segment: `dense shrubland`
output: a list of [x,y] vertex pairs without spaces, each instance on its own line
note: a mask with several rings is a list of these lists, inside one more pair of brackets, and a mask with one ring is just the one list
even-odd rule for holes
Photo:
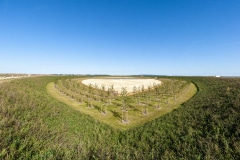
[[0,84],[0,159],[240,159],[240,79],[235,78],[187,77],[184,78],[174,77],[178,79],[191,81],[196,84],[199,90],[195,96],[180,107],[169,113],[143,125],[126,131],[119,131],[99,122],[91,117],[78,112],[48,95],[46,90],[46,86],[49,82],[61,79],[68,79],[72,77],[37,77],[25,79],[14,80]]

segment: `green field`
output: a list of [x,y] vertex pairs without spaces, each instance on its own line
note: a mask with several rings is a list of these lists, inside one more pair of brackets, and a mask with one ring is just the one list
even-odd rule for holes
[[[134,124],[134,120],[124,126],[133,124],[135,126],[127,128],[115,127],[101,121],[103,115],[99,112],[99,118],[92,115],[88,115],[81,111],[77,111],[73,104],[75,100],[69,104],[70,98],[64,94],[61,95],[62,101],[53,97],[52,91],[56,94],[60,92],[51,86],[53,83],[58,84],[59,80],[65,83],[67,79],[84,78],[88,77],[45,76],[13,80],[0,83],[0,159],[200,159],[240,159],[240,78],[191,77],[166,77],[173,81],[185,81],[197,87],[197,92],[192,98],[185,102],[179,104],[170,111],[159,115],[150,120],[146,119],[143,124]],[[149,114],[143,115],[151,117],[151,110],[149,110]],[[173,102],[173,98],[169,98],[169,103]],[[85,110],[88,104],[84,102]],[[127,100],[128,105],[132,100]],[[97,110],[95,107],[91,110]]]

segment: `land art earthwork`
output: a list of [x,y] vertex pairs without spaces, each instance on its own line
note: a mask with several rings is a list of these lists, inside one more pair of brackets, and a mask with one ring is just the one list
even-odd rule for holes
[[196,86],[192,83],[187,81],[177,80],[162,78],[116,77],[98,77],[92,78],[71,78],[49,83],[47,87],[49,93],[55,98],[65,103],[78,111],[91,116],[99,121],[107,124],[112,127],[122,130],[125,130],[135,126],[139,126],[160,116],[170,112],[178,107],[186,101],[193,97],[197,90]]

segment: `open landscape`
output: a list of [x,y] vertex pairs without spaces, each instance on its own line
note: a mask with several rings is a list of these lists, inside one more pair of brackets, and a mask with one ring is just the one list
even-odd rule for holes
[[[156,112],[160,111],[153,106],[149,105],[149,114],[145,115],[141,113],[141,108],[137,115],[135,120],[131,119],[129,123],[122,123],[120,119],[118,124],[112,125],[103,121],[110,113],[110,105],[107,109],[107,115],[102,114],[97,108],[95,100],[93,109],[87,106],[87,99],[80,104],[75,97],[71,97],[70,93],[76,93],[75,87],[69,87],[79,84],[82,91],[88,92],[88,86],[78,83],[83,79],[90,79],[85,76],[81,77],[71,76],[43,76],[29,78],[12,80],[0,84],[0,133],[1,137],[0,142],[0,155],[1,159],[240,159],[240,132],[239,115],[240,109],[239,105],[240,101],[240,78],[191,77],[156,77],[162,82],[159,89],[169,82],[184,82],[188,85],[193,83],[197,90],[194,90],[190,97],[178,103],[176,107],[171,108],[171,105],[176,101],[171,95],[169,98],[169,105],[165,105],[162,102],[160,106],[172,109],[163,114],[158,115],[151,120],[147,120],[136,125],[131,126],[136,121],[142,117],[152,117],[151,112]],[[62,93],[56,86],[60,87],[60,82],[70,86],[66,88],[69,93]],[[127,103],[138,104],[131,101],[135,94],[128,96]],[[102,92],[92,87],[92,94],[94,95],[96,91]],[[146,94],[151,94],[155,92],[154,87]],[[86,113],[79,108],[92,111],[92,113]],[[61,97],[55,97],[54,93],[49,93],[50,89],[56,94]],[[147,101],[147,98],[141,98],[142,103]],[[92,116],[95,109],[98,116]],[[101,103],[105,103],[108,98],[106,97]],[[117,108],[121,108],[121,104],[118,105],[114,104]],[[180,92],[179,98],[185,92]],[[51,88],[51,83],[56,85]],[[117,96],[115,101],[122,96]],[[107,90],[103,94],[107,96]],[[129,109],[129,115],[133,112]]]
[[240,160],[240,62],[240,0],[86,0],[0,0],[0,160]]

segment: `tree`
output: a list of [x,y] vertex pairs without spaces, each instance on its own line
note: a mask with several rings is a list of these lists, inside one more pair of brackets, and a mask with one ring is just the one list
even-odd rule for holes
[[114,94],[115,90],[114,92],[114,87],[113,86],[115,85],[111,85],[108,89],[108,93],[109,103],[111,106],[112,102],[112,101]]
[[94,99],[97,101],[101,102],[101,97],[99,96],[99,92],[98,88],[99,90],[98,85],[99,84],[95,83],[94,87],[95,89],[95,93],[94,91],[95,94]]
[[105,91],[105,85],[103,83],[101,86],[102,91]]
[[148,85],[148,92],[147,97],[147,101],[151,101],[151,94],[150,96],[151,92],[151,87],[152,89],[151,85]]
[[141,90],[143,93],[145,89],[144,86],[144,85],[142,85]]
[[136,101],[137,104],[138,102],[137,91],[137,87],[135,85],[133,88],[133,94],[135,95],[133,95]]
[[99,84],[95,83],[94,88],[98,89],[98,85]]
[[128,112],[126,102],[127,91],[126,87],[122,87],[121,93],[120,96],[121,94],[122,104],[121,108],[122,112],[122,122],[124,123],[129,122],[128,119]]
[[137,98],[138,100],[138,104],[140,104],[140,97],[141,87],[139,86],[137,90],[138,94]]
[[156,109],[160,109],[160,98],[158,96],[156,99]]
[[147,105],[146,104],[142,104],[142,114],[146,115],[147,113],[148,115],[147,109]]
[[141,90],[142,94],[142,98],[145,98],[145,93],[144,92],[145,90],[144,85],[142,85]]
[[102,103],[101,108],[102,113],[105,115],[107,114],[107,107],[108,103]]
[[88,107],[92,108],[93,106],[92,105],[92,101],[89,99],[91,99],[92,91],[92,85],[91,82],[88,86],[88,102],[87,100]]

